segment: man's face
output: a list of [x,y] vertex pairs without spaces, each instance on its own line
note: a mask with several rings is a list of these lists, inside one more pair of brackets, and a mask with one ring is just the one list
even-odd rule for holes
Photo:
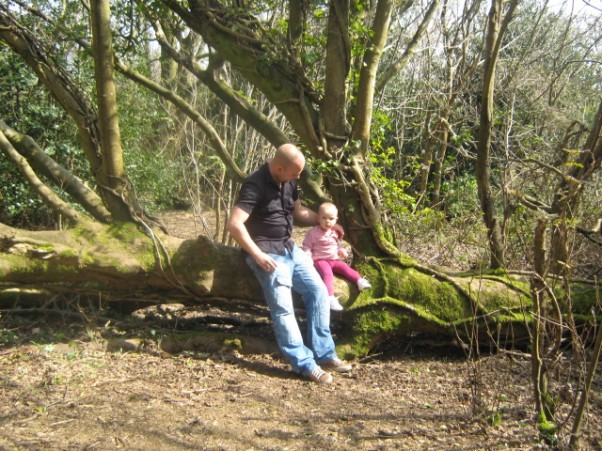
[[286,166],[280,166],[277,171],[278,181],[280,183],[284,183],[293,180],[298,180],[304,167],[304,162],[300,160],[291,163]]

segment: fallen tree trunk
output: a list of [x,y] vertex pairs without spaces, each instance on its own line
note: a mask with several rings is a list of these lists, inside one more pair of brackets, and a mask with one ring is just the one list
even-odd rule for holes
[[[54,296],[71,296],[86,297],[104,305],[135,301],[141,304],[161,304],[176,301],[191,304],[216,304],[239,310],[246,305],[250,310],[264,304],[260,288],[238,249],[216,243],[202,236],[194,240],[185,240],[158,233],[143,233],[132,223],[108,226],[97,223],[85,223],[73,229],[60,231],[23,231],[0,224],[0,303],[13,305],[39,305]],[[382,341],[392,337],[420,332],[443,334],[469,341],[486,339],[498,342],[526,335],[530,320],[531,296],[528,278],[503,275],[450,274],[421,265],[410,258],[403,259],[367,259],[357,268],[373,282],[373,289],[358,293],[356,289],[339,280],[336,290],[346,308],[342,316],[344,333],[338,342],[344,356],[365,355]],[[585,287],[582,298],[595,303],[597,293],[595,287]]]
[[185,240],[153,232],[151,237],[139,231],[135,224],[127,223],[107,226],[96,223],[86,223],[71,230],[53,231],[29,231],[11,228],[0,223],[0,281],[2,289],[0,295],[4,300],[19,295],[22,300],[35,297],[34,287],[38,288],[43,296],[72,292],[101,298],[107,303],[120,301],[122,293],[153,293],[185,295],[193,302],[212,297],[238,298],[256,302],[261,299],[258,287],[237,249],[215,243],[203,236],[195,240]]

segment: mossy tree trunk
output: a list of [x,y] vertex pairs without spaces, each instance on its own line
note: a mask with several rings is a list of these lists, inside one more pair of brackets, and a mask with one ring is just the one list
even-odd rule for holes
[[120,134],[115,81],[113,75],[113,65],[112,58],[113,54],[110,21],[110,6],[108,0],[98,0],[91,2],[92,46],[93,50],[99,125],[101,147],[103,151],[99,177],[100,187],[106,194],[105,198],[109,209],[116,221],[132,221],[132,213],[128,205],[132,200],[124,201],[130,192],[126,178]]
[[[22,231],[0,224],[0,305],[37,306],[51,299],[90,301],[94,304],[122,306],[124,301],[133,301],[135,305],[177,302],[192,305],[216,305],[225,310],[238,311],[246,305],[255,314],[258,306],[265,307],[260,288],[237,248],[218,244],[207,238],[185,240],[158,233],[150,237],[132,223],[105,225],[92,222],[83,222],[74,229],[62,231]],[[525,335],[530,319],[530,305],[529,282],[521,277],[443,273],[423,266],[408,258],[370,258],[358,265],[361,272],[374,281],[373,289],[358,293],[355,287],[339,280],[335,288],[346,308],[342,317],[345,333],[338,341],[342,353],[348,357],[364,355],[387,338],[423,332],[444,334],[450,337],[468,338],[476,324],[482,336],[489,340],[502,340],[506,337],[518,338]],[[593,302],[601,294],[591,287],[573,287]]]
[[127,300],[150,304],[168,302],[170,298],[177,298],[188,304],[198,303],[207,298],[215,299],[224,298],[253,303],[262,301],[259,288],[238,249],[216,243],[204,237],[193,240],[182,240],[159,232],[149,236],[132,223],[117,223],[106,225],[93,222],[83,222],[73,229],[60,231],[25,231],[0,224],[0,298],[9,303],[20,302],[37,303],[55,295],[86,297],[99,300],[105,305]]

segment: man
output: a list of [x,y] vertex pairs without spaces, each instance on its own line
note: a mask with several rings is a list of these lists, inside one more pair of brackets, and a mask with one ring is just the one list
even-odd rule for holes
[[[294,219],[307,226],[318,225],[318,215],[301,204],[298,196],[297,183],[305,164],[305,158],[298,148],[292,144],[284,144],[278,148],[273,158],[248,177],[244,182],[229,218],[228,229],[231,235],[239,244],[245,253],[245,260],[256,276],[261,285],[270,311],[278,347],[288,359],[294,371],[320,384],[327,384],[333,381],[332,375],[324,371],[349,372],[352,366],[337,357],[330,329],[330,311],[326,289],[311,260],[291,239]],[[307,314],[307,340],[309,344],[305,345],[294,313],[292,290],[302,295]]]

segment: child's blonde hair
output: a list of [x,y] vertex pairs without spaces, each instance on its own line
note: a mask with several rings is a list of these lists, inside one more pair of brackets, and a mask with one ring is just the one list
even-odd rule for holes
[[323,202],[320,206],[318,212],[319,213],[321,213],[327,211],[334,211],[335,215],[339,216],[338,215],[338,210],[336,206],[331,202]]

